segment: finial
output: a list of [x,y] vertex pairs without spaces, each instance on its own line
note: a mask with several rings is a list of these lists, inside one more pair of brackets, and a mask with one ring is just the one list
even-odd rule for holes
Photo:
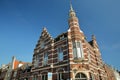
[[43,27],[43,30],[46,31],[47,30],[46,27]]
[[72,1],[70,0],[70,11],[74,11],[72,5]]
[[96,40],[96,39],[95,35],[92,35],[92,40]]
[[72,6],[72,4],[71,0],[70,1],[70,6],[69,17],[71,18],[72,17],[76,17],[76,14]]

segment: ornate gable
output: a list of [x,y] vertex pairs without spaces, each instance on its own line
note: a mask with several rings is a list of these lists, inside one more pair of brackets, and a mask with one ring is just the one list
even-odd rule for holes
[[37,44],[35,50],[34,48],[33,62],[35,68],[39,67],[40,65],[40,67],[43,66],[44,59],[43,58],[45,53],[47,53],[51,54],[50,50],[52,49],[52,45],[51,44],[55,41],[53,39],[47,31],[46,28],[43,28],[43,30]]
[[43,30],[40,37],[36,46],[35,51],[38,50],[37,52],[39,52],[39,50],[44,48],[44,49],[48,47],[49,45],[50,47],[51,42],[52,44],[53,39],[48,32],[46,28],[43,28]]

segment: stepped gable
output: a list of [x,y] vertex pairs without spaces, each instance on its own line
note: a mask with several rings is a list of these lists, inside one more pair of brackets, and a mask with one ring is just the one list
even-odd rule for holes
[[[47,47],[49,45],[50,47],[49,43],[50,45],[52,43],[53,39],[49,33],[48,32],[46,28],[43,28],[41,35],[36,46],[35,51],[38,50],[39,50],[43,48],[44,47]],[[40,51],[36,51],[38,52]],[[47,46],[46,46],[46,45],[47,45]]]

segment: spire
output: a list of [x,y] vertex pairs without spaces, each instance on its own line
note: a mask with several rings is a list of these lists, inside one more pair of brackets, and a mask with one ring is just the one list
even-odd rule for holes
[[70,11],[74,11],[72,5],[71,0],[70,1]]
[[46,26],[45,28],[44,26],[43,31],[47,31]]
[[71,0],[70,1],[70,6],[69,17],[71,18],[72,17],[76,17],[76,14],[72,6],[72,4]]

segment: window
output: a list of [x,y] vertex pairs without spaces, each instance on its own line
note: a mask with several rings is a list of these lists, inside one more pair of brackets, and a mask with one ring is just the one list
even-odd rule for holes
[[80,42],[73,42],[73,52],[74,58],[82,58],[83,57],[83,53],[82,46]]
[[42,75],[42,80],[49,80],[47,78],[49,77],[46,75]]
[[57,51],[58,53],[58,61],[63,61],[63,52],[62,47],[59,47]]
[[44,65],[47,65],[48,61],[48,53],[45,53],[44,56]]
[[45,44],[44,41],[41,41],[40,46],[42,48],[44,48]]
[[90,80],[95,80],[94,74],[90,73]]
[[38,80],[38,76],[36,75],[34,75],[33,80]]
[[91,54],[89,50],[88,52],[88,59],[90,63],[91,61],[91,55],[90,57]]
[[74,41],[73,46],[73,52],[74,58],[77,58],[77,52],[76,43]]
[[64,39],[64,35],[60,37],[60,40],[63,40]]
[[58,73],[58,80],[63,80],[63,74],[62,73]]
[[38,67],[39,65],[39,60],[38,55],[36,55],[34,61],[34,67]]
[[14,72],[14,77],[16,77],[17,73],[17,71]]
[[87,78],[85,74],[81,73],[77,73],[75,77],[75,80],[87,80]]
[[35,60],[34,65],[36,67],[40,66],[39,65],[39,60]]

